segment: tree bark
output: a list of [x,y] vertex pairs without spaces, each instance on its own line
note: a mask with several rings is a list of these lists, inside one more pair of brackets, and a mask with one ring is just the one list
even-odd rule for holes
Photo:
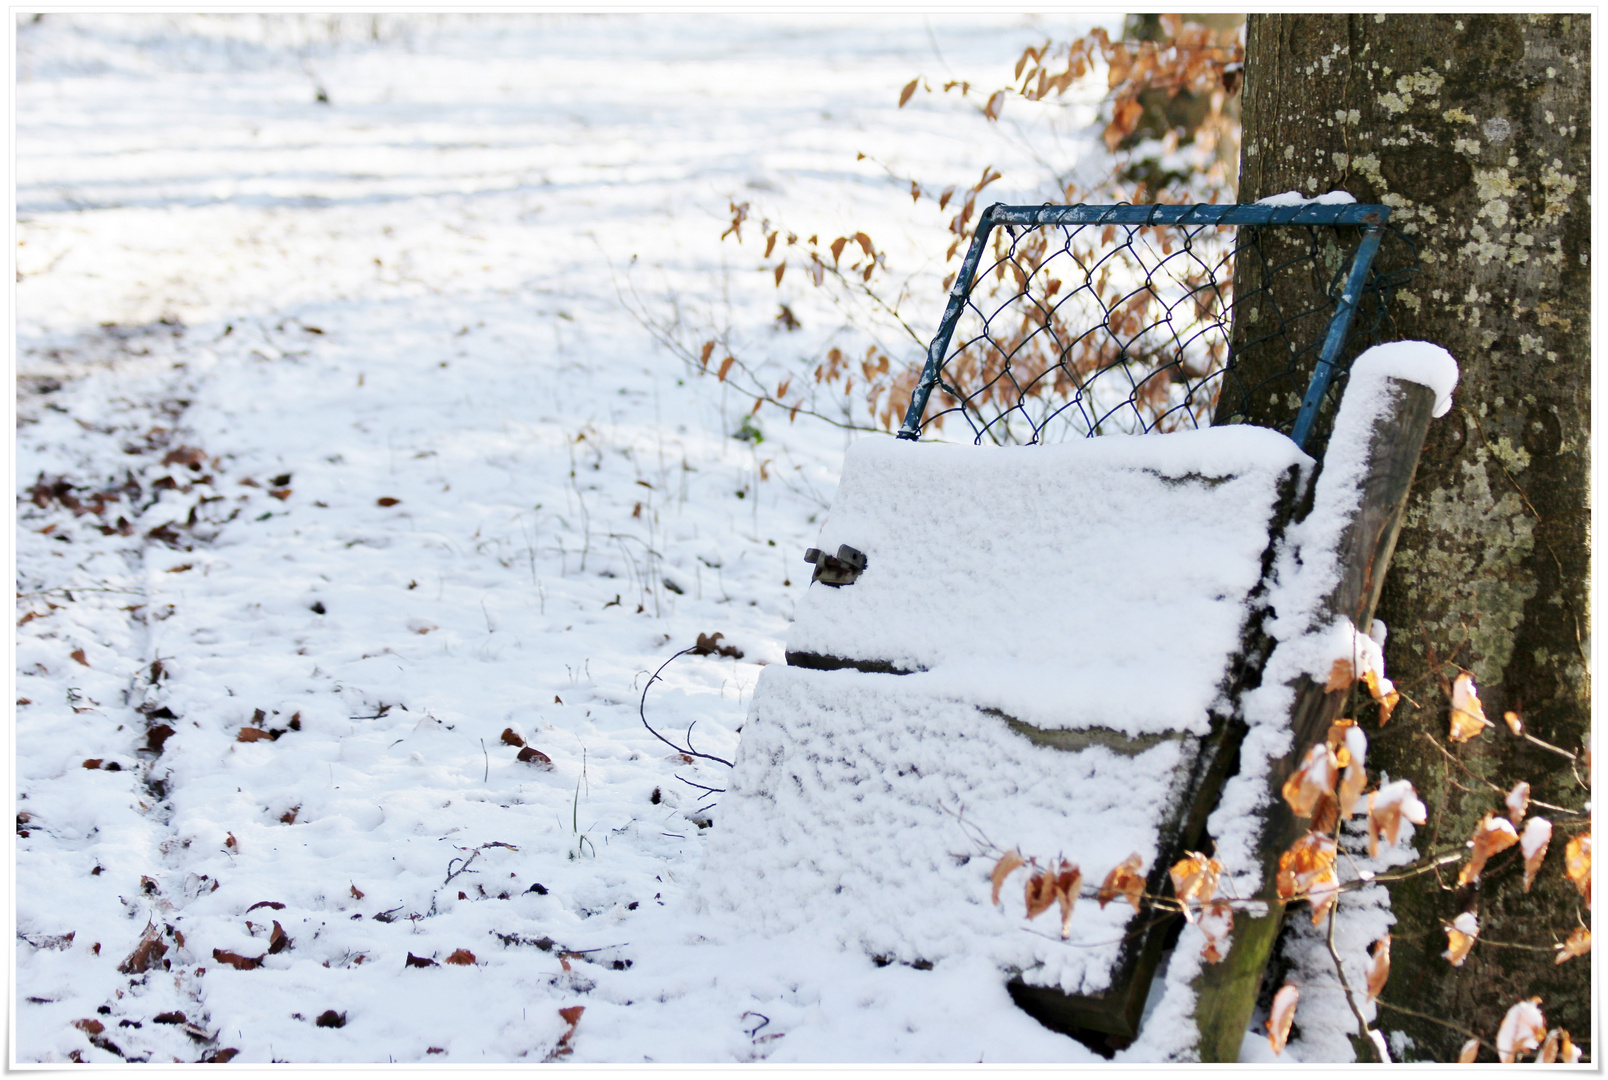
[[[1527,732],[1571,752],[1589,743],[1588,582],[1590,327],[1590,16],[1581,15],[1300,15],[1251,15],[1248,25],[1241,187],[1242,202],[1294,189],[1309,196],[1335,189],[1393,207],[1392,222],[1416,242],[1422,270],[1396,294],[1391,313],[1401,337],[1433,341],[1450,350],[1462,369],[1452,414],[1431,425],[1378,613],[1391,629],[1386,651],[1390,674],[1407,696],[1385,729],[1367,723],[1372,774],[1413,780],[1430,814],[1412,841],[1421,854],[1462,843],[1487,811],[1506,814],[1501,793],[1528,780],[1534,799],[1579,811],[1574,815],[1532,807],[1555,824],[1551,848],[1531,893],[1524,893],[1518,848],[1494,859],[1480,881],[1459,890],[1455,872],[1392,884],[1393,966],[1377,1021],[1404,1060],[1455,1060],[1469,1030],[1492,1043],[1502,1016],[1514,1002],[1539,994],[1549,1027],[1563,1026],[1591,1056],[1590,968],[1586,958],[1555,965],[1550,950],[1590,913],[1562,870],[1565,842],[1586,829],[1587,789],[1568,760],[1511,734],[1500,718],[1507,709],[1522,713]],[[1449,744],[1446,680],[1457,673],[1453,664],[1474,672],[1492,728],[1461,746]],[[1480,937],[1461,968],[1444,961],[1444,924],[1467,909],[1478,912]],[[1255,405],[1269,418],[1288,419],[1283,389]]]

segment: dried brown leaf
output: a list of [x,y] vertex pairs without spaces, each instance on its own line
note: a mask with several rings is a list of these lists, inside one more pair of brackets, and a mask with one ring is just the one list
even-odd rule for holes
[[1374,942],[1366,972],[1367,1000],[1372,1001],[1376,999],[1388,980],[1390,971],[1390,957],[1391,937],[1388,933],[1383,937]]
[[435,960],[414,955],[409,951],[406,956],[405,967],[415,967],[424,968],[434,966],[439,966]]
[[1471,1038],[1462,1045],[1458,1058],[1458,1063],[1466,1064],[1475,1062],[1480,1048],[1480,1040],[1476,1038]]
[[1479,928],[1477,917],[1473,912],[1464,912],[1451,923],[1443,924],[1448,937],[1448,949],[1442,954],[1453,966],[1461,967],[1478,936]]
[[999,893],[1003,883],[1009,874],[1027,862],[1021,856],[1018,850],[1014,849],[1003,854],[996,863],[990,874],[990,879],[992,883],[992,901],[997,907],[1000,903]]
[[1233,906],[1229,900],[1220,898],[1206,905],[1200,913],[1197,924],[1206,938],[1206,943],[1202,951],[1202,959],[1208,963],[1220,963],[1224,956],[1221,947],[1226,941],[1232,929],[1234,918]]
[[279,921],[273,921],[268,952],[270,954],[276,954],[290,948],[293,940],[285,933]]
[[1063,859],[1060,863],[1054,882],[1055,898],[1060,907],[1062,919],[1061,936],[1063,940],[1069,937],[1069,928],[1074,907],[1078,898],[1082,877],[1080,869],[1075,865],[1069,863]]
[[1418,826],[1426,822],[1426,809],[1409,780],[1398,780],[1386,785],[1377,791],[1369,794],[1367,802],[1369,846],[1370,856],[1378,856],[1378,839],[1383,834],[1388,844],[1394,845],[1403,819]]
[[1552,831],[1551,823],[1538,815],[1530,818],[1520,839],[1520,847],[1525,859],[1524,891],[1529,892],[1549,848]]
[[1294,985],[1286,984],[1275,995],[1266,1025],[1269,1032],[1269,1040],[1275,1054],[1281,1054],[1287,1042],[1299,996],[1299,991]]
[[465,948],[459,948],[449,955],[446,959],[446,963],[450,964],[466,966],[474,965],[476,962],[476,957],[474,953]]
[[500,737],[501,741],[505,744],[521,747],[526,745],[525,741],[519,734],[515,733],[511,727],[505,728]]
[[902,108],[910,99],[918,87],[920,81],[919,77],[910,81],[901,91],[899,99],[899,107]]
[[236,742],[249,743],[262,740],[268,740],[272,741],[272,737],[268,731],[252,727],[243,727],[238,733]]
[[1519,781],[1505,798],[1505,804],[1509,811],[1509,820],[1516,826],[1522,822],[1527,811],[1530,799],[1531,786],[1528,782]]
[[1301,764],[1287,780],[1282,789],[1283,796],[1297,817],[1310,817],[1320,797],[1334,792],[1338,774],[1338,762],[1333,752],[1325,743],[1316,743],[1308,751]]
[[1569,959],[1587,954],[1591,951],[1591,931],[1584,927],[1576,927],[1564,944],[1553,962],[1560,965]]
[[1056,902],[1055,887],[1055,879],[1043,870],[1037,870],[1026,883],[1024,894],[1027,918],[1034,919]]
[[1280,856],[1277,884],[1279,898],[1287,901],[1298,898],[1307,898],[1313,904],[1313,923],[1320,921],[1336,898],[1339,884],[1336,871],[1337,846],[1333,837],[1323,833],[1309,831]]
[[1454,682],[1451,695],[1451,718],[1450,739],[1454,742],[1465,742],[1482,732],[1485,727],[1492,726],[1484,714],[1472,673],[1465,670],[1460,672]]
[[1571,839],[1566,846],[1565,855],[1565,874],[1589,904],[1591,900],[1591,832],[1587,830]]
[[1506,711],[1504,714],[1504,720],[1512,733],[1516,736],[1522,736],[1523,732],[1523,724],[1521,715],[1513,711]]
[[1518,835],[1512,824],[1507,819],[1488,812],[1476,827],[1471,841],[1472,849],[1470,861],[1459,872],[1458,885],[1465,885],[1472,881],[1477,881],[1490,857],[1518,843]]
[[1169,873],[1175,896],[1183,907],[1186,920],[1193,922],[1196,914],[1189,905],[1193,900],[1197,907],[1205,905],[1215,896],[1223,867],[1219,861],[1198,852],[1186,852],[1185,856],[1170,868]]
[[1541,998],[1533,997],[1528,1000],[1518,1002],[1509,1009],[1500,1025],[1496,1040],[1499,1059],[1502,1063],[1513,1063],[1521,1053],[1537,1049],[1546,1033],[1545,1021],[1539,1006]]
[[1348,689],[1357,681],[1357,677],[1354,666],[1349,659],[1339,659],[1334,662],[1324,687],[1325,692],[1334,692]]
[[1141,870],[1143,863],[1139,853],[1134,853],[1108,873],[1096,897],[1101,908],[1119,896],[1128,900],[1135,910],[1139,910],[1145,883]]
[[144,973],[158,963],[167,952],[167,944],[162,941],[160,931],[149,923],[140,942],[118,966],[117,970],[124,975]]
[[263,957],[249,958],[235,952],[218,949],[214,949],[212,955],[215,960],[228,965],[238,970],[252,970],[261,966]]

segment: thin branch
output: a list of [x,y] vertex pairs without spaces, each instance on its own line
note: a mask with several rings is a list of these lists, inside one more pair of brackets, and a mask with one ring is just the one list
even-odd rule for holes
[[1477,1041],[1483,1047],[1494,1053],[1498,1053],[1497,1049],[1474,1031],[1440,1017],[1424,1013],[1402,1006],[1396,1005],[1381,998],[1376,998],[1375,1003],[1392,1010],[1440,1025]]
[[645,714],[645,702],[648,691],[666,667],[676,659],[688,653],[696,652],[699,647],[694,645],[676,653],[666,660],[650,678],[644,686],[639,704],[639,715],[645,728],[658,739],[677,752],[687,756],[707,759],[732,768],[734,763],[720,757],[695,751],[689,747],[685,748],[679,746],[659,733],[647,720]]
[[1375,1061],[1383,1062],[1378,1047],[1374,1044],[1372,1031],[1357,1005],[1352,991],[1345,976],[1341,959],[1334,942],[1336,918],[1339,905],[1336,901],[1330,908],[1325,942],[1347,1003],[1359,1026],[1359,1030],[1368,1046],[1370,1053]]

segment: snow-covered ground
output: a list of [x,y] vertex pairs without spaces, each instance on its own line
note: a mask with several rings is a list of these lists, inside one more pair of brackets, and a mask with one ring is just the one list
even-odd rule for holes
[[[922,95],[899,111],[898,89],[917,73],[997,85],[1022,49],[1071,24],[1023,17],[346,17],[50,16],[16,24],[17,422],[14,1060],[313,1062],[1087,1062],[1099,1057],[1018,1012],[984,960],[914,970],[797,934],[762,941],[694,903],[701,858],[728,770],[672,751],[642,726],[637,705],[651,673],[706,632],[743,655],[681,656],[647,695],[647,715],[665,734],[730,759],[760,667],[776,662],[849,435],[823,422],[764,411],[739,439],[750,402],[661,348],[621,298],[693,343],[713,335],[783,366],[829,336],[839,318],[797,274],[776,291],[752,247],[719,239],[735,201],[802,231],[867,228],[916,287],[902,314],[923,331],[936,323],[946,214],[912,211],[907,186],[882,167],[964,187],[989,163],[1006,172],[992,198],[1038,202],[1045,155],[1072,169],[1079,144],[991,131],[956,99]],[[780,300],[805,324],[794,334],[774,322]]]

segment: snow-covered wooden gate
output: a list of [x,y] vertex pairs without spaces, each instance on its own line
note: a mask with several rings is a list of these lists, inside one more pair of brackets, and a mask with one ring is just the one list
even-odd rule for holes
[[1273,885],[1278,855],[1299,832],[1277,791],[1302,751],[1325,734],[1346,698],[1323,687],[1335,659],[1366,668],[1379,649],[1366,635],[1430,413],[1448,402],[1456,366],[1435,347],[1402,342],[1373,349],[1354,363],[1321,467],[1284,433],[1243,425],[995,449],[875,438],[853,444],[812,561],[816,574],[787,639],[787,665],[767,667],[758,685],[711,847],[704,893],[775,932],[806,927],[882,962],[927,965],[983,956],[1005,975],[1012,998],[1044,1022],[1110,1053],[1139,1037],[1143,1019],[1191,1028],[1180,1055],[1234,1061],[1283,910]]

